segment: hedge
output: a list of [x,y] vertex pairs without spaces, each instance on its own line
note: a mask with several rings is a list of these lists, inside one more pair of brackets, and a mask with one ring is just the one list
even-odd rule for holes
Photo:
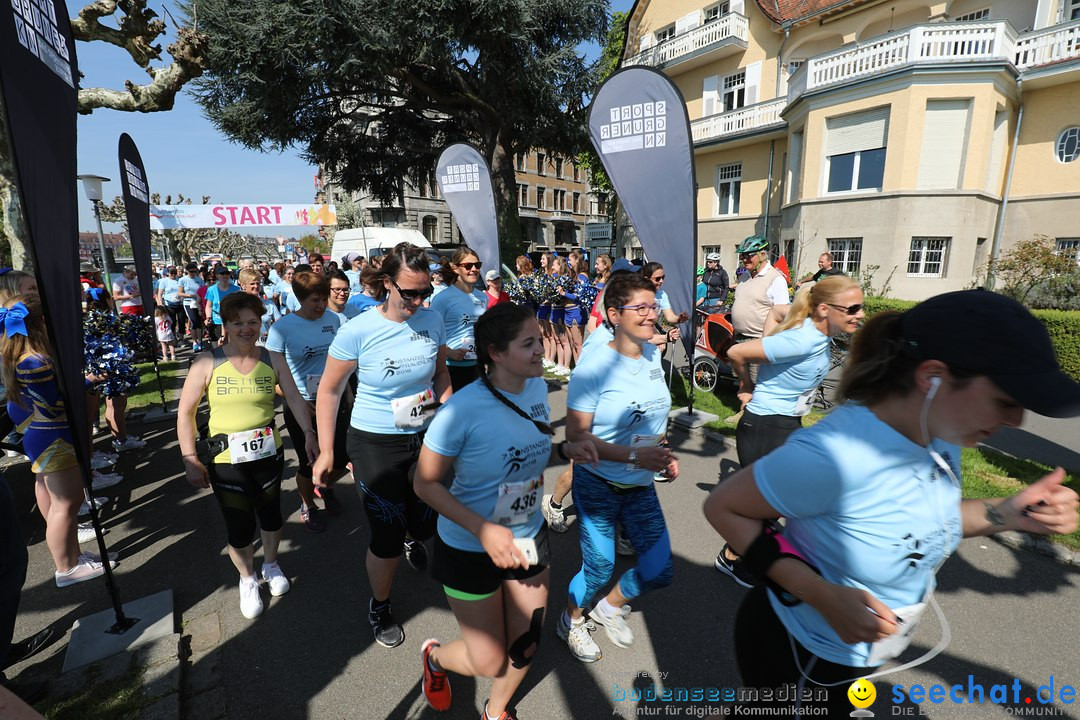
[[[1080,311],[1042,310],[1032,310],[1033,314],[1043,323],[1048,332],[1063,370],[1072,377],[1080,382]],[[867,297],[865,301],[867,316],[886,311],[904,311],[914,306],[917,302],[889,298]]]

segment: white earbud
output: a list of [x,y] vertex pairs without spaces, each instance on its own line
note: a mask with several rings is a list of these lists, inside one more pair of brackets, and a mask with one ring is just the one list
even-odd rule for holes
[[941,378],[938,376],[931,376],[929,380],[930,384],[929,390],[927,394],[927,400],[930,400],[934,398],[941,384]]

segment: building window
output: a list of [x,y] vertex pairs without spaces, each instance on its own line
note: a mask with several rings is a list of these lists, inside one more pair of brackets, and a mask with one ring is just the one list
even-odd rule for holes
[[806,59],[793,59],[788,61],[788,73],[789,77],[795,73],[804,63]]
[[858,190],[881,190],[886,152],[885,148],[880,148],[828,157],[828,193]]
[[1080,238],[1058,238],[1056,241],[1056,249],[1059,255],[1073,258],[1080,265]]
[[565,190],[559,189],[553,189],[553,210],[561,212],[565,209]]
[[522,172],[526,171],[527,153],[518,153],[516,156],[516,170]]
[[537,174],[542,176],[546,174],[546,157],[544,153],[537,153]]
[[645,260],[645,254],[643,248],[639,246],[634,246],[629,249],[630,255],[630,260]]
[[526,184],[522,184],[518,183],[519,197],[519,207],[528,207],[528,192],[529,186]]
[[542,186],[538,186],[536,192],[536,207],[539,209],[546,209],[547,207],[546,189]]
[[580,182],[580,170],[576,163],[573,166],[573,178],[574,182]]
[[907,272],[908,277],[920,277],[939,278],[944,277],[950,241],[950,237],[912,237]]
[[741,186],[741,163],[717,166],[717,192],[718,202],[716,214],[720,216],[729,215],[738,215]]
[[717,20],[730,12],[730,2],[722,2],[705,9],[704,12],[704,23],[709,23]]
[[657,44],[661,43],[674,37],[675,35],[675,25],[671,24],[655,32],[654,36]]
[[554,160],[555,168],[555,177],[560,179],[564,177],[563,172],[563,165],[564,163],[562,158],[557,158]]
[[607,216],[608,212],[607,200],[606,195],[601,194],[596,197],[596,211],[594,214]]
[[1058,161],[1062,163],[1068,163],[1074,161],[1080,154],[1080,127],[1074,126],[1063,130],[1059,136],[1056,145],[1056,153]]
[[1068,20],[1073,20],[1080,19],[1080,0],[1070,0],[1069,5],[1067,10]]
[[856,273],[860,270],[862,241],[862,237],[853,237],[851,238],[833,238],[827,239],[828,251],[833,255],[833,267],[849,275]]
[[581,211],[580,193],[574,192],[572,196],[572,212],[578,215]]
[[957,22],[974,22],[988,19],[990,15],[990,8],[985,8],[959,16],[954,19]]
[[436,217],[428,215],[424,217],[422,222],[423,234],[426,240],[431,244],[436,244],[438,237],[438,221]]
[[722,99],[723,105],[723,112],[730,111],[745,106],[745,71],[741,71],[724,78]]
[[704,259],[707,255],[711,253],[715,253],[720,254],[722,249],[718,244],[714,246],[702,246],[702,265],[704,265]]

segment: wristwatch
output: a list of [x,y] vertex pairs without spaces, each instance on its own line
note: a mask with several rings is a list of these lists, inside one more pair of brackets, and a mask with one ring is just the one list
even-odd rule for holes
[[635,467],[640,467],[638,459],[637,448],[632,448],[628,456],[628,464],[632,465]]

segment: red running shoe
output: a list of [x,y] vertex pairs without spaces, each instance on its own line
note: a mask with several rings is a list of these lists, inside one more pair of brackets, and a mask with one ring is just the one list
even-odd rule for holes
[[423,693],[427,702],[431,708],[437,711],[445,711],[450,708],[452,696],[446,672],[432,670],[429,660],[431,649],[440,645],[436,639],[428,639],[422,644],[421,656],[423,668]]

